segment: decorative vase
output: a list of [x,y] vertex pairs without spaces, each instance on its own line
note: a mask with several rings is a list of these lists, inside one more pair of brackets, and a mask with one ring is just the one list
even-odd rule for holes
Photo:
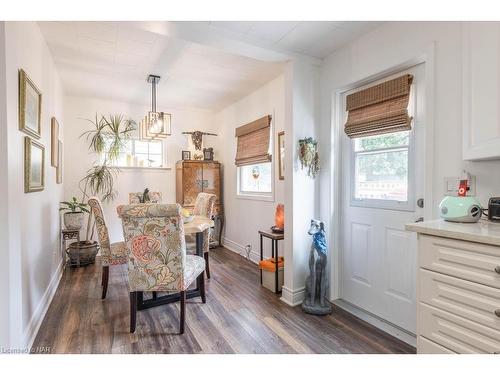
[[69,259],[69,265],[74,266],[84,266],[95,263],[96,255],[99,249],[98,243],[95,241],[80,241],[79,243],[75,242],[70,244],[66,251]]
[[82,228],[83,224],[84,213],[82,212],[68,212],[63,215],[65,228],[71,230],[78,230]]

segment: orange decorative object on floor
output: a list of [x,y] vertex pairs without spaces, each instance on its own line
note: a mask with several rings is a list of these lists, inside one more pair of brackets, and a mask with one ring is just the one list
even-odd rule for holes
[[[276,262],[274,258],[268,258],[270,259],[265,259],[259,262],[259,268],[267,271],[274,272],[276,268]],[[284,257],[280,256],[279,258],[278,256],[278,268],[283,268],[284,266]]]

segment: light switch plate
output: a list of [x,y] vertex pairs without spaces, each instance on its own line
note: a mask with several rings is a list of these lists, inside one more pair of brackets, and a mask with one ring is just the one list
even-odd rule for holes
[[[457,176],[453,177],[444,177],[444,195],[449,196],[458,196],[458,189],[459,185],[460,177]],[[471,178],[468,182],[468,186],[469,190],[467,192],[467,196],[476,196],[476,176],[471,176]]]

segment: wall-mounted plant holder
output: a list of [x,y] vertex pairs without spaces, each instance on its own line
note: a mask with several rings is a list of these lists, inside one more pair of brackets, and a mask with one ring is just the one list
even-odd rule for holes
[[302,169],[306,168],[309,177],[315,178],[319,172],[320,168],[319,163],[320,163],[319,158],[317,141],[310,137],[302,139],[298,140],[299,156],[299,160],[301,164]]

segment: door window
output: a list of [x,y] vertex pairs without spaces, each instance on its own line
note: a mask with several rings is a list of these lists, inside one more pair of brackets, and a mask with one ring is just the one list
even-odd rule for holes
[[352,141],[352,155],[353,159],[351,164],[352,186],[352,205],[379,208],[398,209],[407,210],[412,208],[411,201],[411,156],[410,149],[412,132],[408,131],[399,132],[367,137],[357,138]]

